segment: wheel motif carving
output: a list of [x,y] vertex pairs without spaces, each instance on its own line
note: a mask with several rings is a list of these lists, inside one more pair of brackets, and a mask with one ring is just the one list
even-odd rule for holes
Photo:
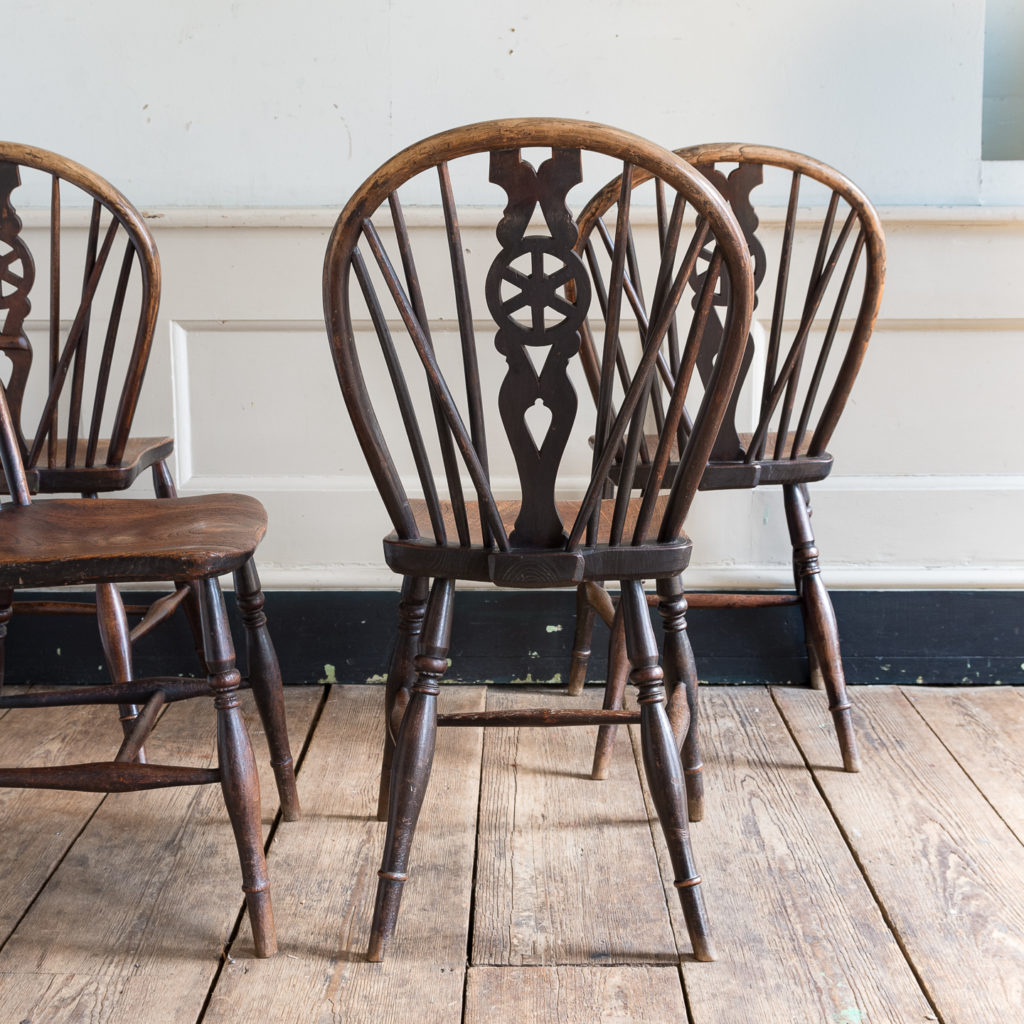
[[[502,247],[489,269],[485,286],[488,307],[498,329],[494,343],[509,365],[499,393],[499,410],[516,462],[522,488],[522,504],[510,540],[516,547],[556,547],[565,542],[564,530],[554,502],[555,477],[577,410],[577,396],[567,376],[568,363],[580,349],[579,328],[588,313],[591,291],[586,267],[574,249],[578,230],[564,202],[569,189],[583,180],[579,150],[558,149],[535,170],[516,149],[491,154],[491,181],[505,189],[509,201],[495,233]],[[539,400],[551,416],[545,435],[535,439],[526,421],[527,413]],[[550,234],[526,235],[528,224],[539,203]],[[526,348],[548,347],[549,351],[538,374]]]
[[20,235],[22,223],[11,202],[11,192],[20,185],[20,175],[18,167],[13,164],[0,164],[0,240],[8,249],[0,254],[0,311],[7,311],[0,333],[6,336],[17,336],[21,334],[23,322],[31,308],[29,296],[35,277],[35,269],[31,254]]

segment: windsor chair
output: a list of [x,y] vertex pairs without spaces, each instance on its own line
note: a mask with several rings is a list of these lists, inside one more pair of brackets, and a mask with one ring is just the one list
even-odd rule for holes
[[[8,588],[95,584],[100,596],[99,626],[114,680],[110,685],[11,694],[0,691],[0,708],[38,708],[79,705],[116,705],[141,711],[124,719],[124,740],[110,761],[54,766],[0,768],[0,787],[64,789],[111,793],[165,787],[219,783],[234,831],[257,956],[268,956],[277,950],[263,845],[258,778],[253,753],[239,707],[240,678],[218,581],[219,575],[233,573],[247,639],[249,680],[268,736],[284,818],[294,819],[299,809],[285,723],[280,673],[262,609],[263,597],[252,556],[267,527],[264,509],[254,498],[225,494],[183,499],[55,499],[32,501],[18,436],[4,386],[0,384],[0,458],[12,498],[0,510],[0,586]],[[198,598],[206,678],[133,678],[125,612],[116,586],[121,583],[156,580],[192,581]],[[211,697],[218,722],[218,765],[214,768],[151,764],[142,756],[143,746],[166,704],[194,697]]]
[[[466,126],[424,140],[387,161],[356,191],[337,221],[328,244],[324,274],[325,316],[339,382],[358,438],[394,528],[384,542],[385,561],[403,580],[396,645],[385,691],[386,738],[378,815],[388,820],[368,957],[380,961],[395,924],[414,831],[430,773],[437,726],[551,726],[640,721],[645,769],[669,848],[695,957],[714,958],[690,841],[681,764],[665,708],[665,682],[674,693],[678,672],[675,633],[679,607],[671,587],[690,559],[690,543],[681,530],[731,394],[749,327],[752,288],[749,253],[727,202],[684,161],[629,133],[584,121],[515,119]],[[446,670],[455,583],[461,579],[517,588],[559,587],[611,579],[622,586],[621,620],[631,680],[639,689],[640,712],[563,710],[437,714],[438,683]],[[576,249],[578,229],[570,208],[573,189],[608,173],[623,173],[601,315],[606,352],[618,346],[632,205],[631,175],[644,174],[662,182],[672,205],[648,327],[635,336],[636,370],[620,381],[603,362],[594,416],[579,418],[573,377],[579,375],[580,330],[594,308],[592,279]],[[643,445],[657,352],[700,262],[705,272],[646,484],[634,498],[630,455]],[[718,280],[731,282],[722,314],[723,339],[715,368],[701,388],[690,370]],[[409,231],[398,189],[417,203],[434,202],[443,210],[444,233]],[[680,449],[672,486],[663,487],[668,458],[688,392],[704,392]],[[641,583],[657,579],[666,626],[666,664],[663,670]],[[420,497],[409,496],[406,480],[417,480]],[[478,323],[481,295],[491,319]]]
[[[151,346],[160,294],[160,273],[155,244],[144,221],[123,195],[97,174],[66,158],[38,148],[0,141],[0,248],[7,250],[0,254],[0,350],[6,357],[7,397],[30,491],[34,494],[94,496],[126,490],[148,469],[158,497],[177,496],[167,461],[174,448],[171,436],[135,437],[131,432]],[[189,585],[185,582],[150,606],[128,606],[129,614],[144,616],[132,629],[132,640],[140,639],[184,603],[199,647],[198,606]],[[97,614],[97,605],[80,601],[21,601],[17,602],[17,614]],[[0,593],[0,673],[3,666],[2,647],[13,610],[11,593]],[[47,348],[44,359],[37,359],[25,326],[38,317]],[[35,297],[37,259],[49,310]],[[27,229],[15,205],[15,189],[19,207],[32,209]],[[6,479],[0,476],[0,493],[10,493]]]
[[[826,478],[834,464],[829,445],[861,365],[879,308],[885,272],[885,241],[877,213],[862,192],[840,172],[810,157],[775,147],[716,143],[677,150],[676,154],[700,171],[728,201],[744,233],[754,268],[756,296],[768,310],[768,331],[761,330],[755,315],[736,387],[699,486],[703,490],[777,486],[782,492],[791,545],[795,594],[678,594],[681,617],[688,607],[754,607],[795,603],[801,608],[812,683],[826,689],[845,770],[859,771],[859,757],[851,722],[835,614],[820,571],[819,554],[811,528],[808,484]],[[579,693],[585,678],[595,612],[612,627],[613,637],[605,704],[620,708],[625,684],[620,629],[615,623],[613,602],[599,585],[589,581],[579,586],[570,693]],[[690,712],[686,729],[680,730],[692,821],[703,816],[695,667],[684,630],[686,678]],[[603,218],[618,200],[622,181],[612,181],[594,197],[580,218],[580,244],[592,266],[597,251],[613,245]],[[718,294],[706,324],[696,367],[703,378],[710,373],[723,339],[719,309],[726,299]],[[681,365],[678,329],[672,325],[667,332],[655,388],[669,388]],[[751,194],[759,187],[787,205],[781,229],[762,230]],[[638,255],[630,249],[627,291],[633,315],[643,324],[648,316],[638,276]],[[606,777],[615,728],[601,728],[592,771],[595,778]],[[600,358],[592,339],[583,336],[589,385],[596,400],[600,387]],[[643,462],[632,468],[634,486],[645,487],[650,466]],[[659,232],[664,238],[667,216],[663,200],[658,207]],[[672,482],[676,456],[674,452],[661,486]],[[614,357],[624,365],[628,356],[619,348]],[[645,175],[633,174],[635,188]]]

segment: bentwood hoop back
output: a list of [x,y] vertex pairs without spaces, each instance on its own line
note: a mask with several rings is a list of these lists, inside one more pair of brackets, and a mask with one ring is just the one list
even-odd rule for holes
[[[564,586],[587,581],[618,580],[623,591],[623,630],[642,711],[610,713],[616,721],[640,721],[646,771],[670,848],[695,955],[712,957],[699,883],[690,848],[682,773],[665,706],[665,681],[674,691],[679,669],[673,635],[674,583],[689,560],[690,544],[681,531],[730,398],[747,336],[753,296],[749,252],[725,200],[683,160],[635,135],[592,123],[552,119],[514,119],[467,126],[425,139],[389,160],[358,189],[336,223],[327,250],[324,275],[325,314],[336,368],[352,422],[395,531],[385,540],[385,560],[404,580],[398,639],[387,686],[387,735],[379,812],[389,820],[370,947],[370,959],[380,959],[394,926],[412,838],[429,775],[437,725],[570,725],[606,721],[605,712],[527,711],[494,716],[437,715],[438,682],[446,668],[455,580],[487,581],[506,587]],[[627,247],[634,210],[630,177],[637,172],[662,181],[673,210],[646,327],[634,336],[635,370],[621,378],[609,356],[600,375],[596,410],[581,417],[574,378],[584,385],[578,350],[589,319],[598,318],[605,354],[617,351],[626,295]],[[691,321],[681,357],[692,370],[715,288],[729,281],[720,354],[684,432],[671,487],[664,478],[696,374],[680,371],[667,399],[661,433],[650,453],[650,479],[637,497],[619,467],[632,464],[644,441],[658,352],[670,322]],[[600,292],[578,250],[572,195],[612,170],[625,180],[613,214],[611,271]],[[667,627],[666,668],[662,668],[642,589],[644,578],[661,581]],[[418,202],[437,204],[436,224],[404,211],[398,189]],[[410,230],[411,216],[420,223],[445,230]],[[694,274],[700,269],[702,282],[690,304]]]
[[[834,612],[820,574],[818,554],[811,528],[807,485],[830,474],[834,460],[828,449],[861,365],[881,302],[885,268],[884,234],[877,214],[865,195],[844,175],[816,159],[775,147],[740,144],[712,144],[677,150],[676,154],[698,169],[729,203],[744,232],[753,265],[757,299],[754,326],[745,351],[739,380],[700,485],[703,490],[776,485],[782,487],[792,546],[796,595],[689,595],[690,606],[754,606],[785,603],[799,604],[803,614],[812,679],[825,686],[847,771],[857,770],[859,760],[851,726]],[[597,194],[580,217],[581,247],[593,267],[598,256],[612,249],[602,217],[616,204],[623,182],[617,178]],[[611,622],[608,598],[592,586],[581,590],[570,690],[578,691],[584,681],[594,610]],[[689,681],[692,711],[684,756],[691,789],[691,815],[701,815],[694,676]],[[725,300],[721,293],[714,298],[697,362],[699,375],[708,377],[724,337],[718,306]],[[664,372],[654,386],[669,388],[680,367],[677,329],[670,328],[661,357]],[[629,251],[631,313],[642,323],[647,317],[634,250]],[[599,402],[602,354],[588,337],[583,338],[590,390]],[[784,220],[764,228],[759,219],[754,191],[784,205]],[[593,771],[598,778],[606,771],[612,729],[603,731]],[[620,700],[625,677],[610,671],[608,699],[613,706]],[[664,200],[659,197],[658,233],[664,240],[667,222]],[[648,468],[641,463],[633,471],[635,485],[644,484]],[[630,355],[620,348],[614,357],[625,365]],[[633,188],[642,185],[645,175],[633,174]]]
[[[156,495],[171,498],[176,492],[167,462],[174,448],[171,436],[134,437],[132,431],[153,339],[160,297],[160,268],[155,243],[142,216],[122,193],[95,172],[63,156],[26,145],[0,141],[0,350],[11,364],[5,376],[8,402],[30,493],[92,496],[128,489],[143,472],[151,469]],[[128,612],[146,616],[131,631],[136,640],[169,616],[184,600],[200,647],[198,606],[187,584],[151,606],[130,607]],[[18,601],[17,613],[95,613],[94,605],[77,602]],[[0,594],[0,646],[11,612],[9,595]],[[0,491],[8,488],[0,476]]]

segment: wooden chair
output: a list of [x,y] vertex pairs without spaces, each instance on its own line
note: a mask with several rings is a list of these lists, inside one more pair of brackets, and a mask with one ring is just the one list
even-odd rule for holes
[[[884,237],[877,214],[863,193],[839,171],[809,157],[773,147],[718,143],[677,150],[676,154],[698,169],[729,202],[743,230],[754,266],[754,281],[767,321],[765,330],[753,330],[744,354],[740,377],[700,483],[701,490],[778,486],[782,490],[792,550],[796,594],[695,594],[679,598],[681,614],[689,607],[749,607],[798,603],[803,616],[812,681],[826,689],[846,771],[859,770],[833,607],[820,573],[819,556],[811,528],[807,485],[828,476],[834,461],[827,449],[860,368],[879,307],[884,279]],[[577,628],[570,678],[570,694],[583,687],[595,611],[612,626],[613,604],[598,584],[589,581],[579,586]],[[691,707],[683,755],[689,790],[691,820],[703,817],[703,801],[697,733],[696,673],[691,653],[684,659]],[[610,250],[612,242],[602,218],[619,200],[621,181],[612,181],[593,199],[580,218],[581,242],[593,266],[597,251]],[[763,242],[751,192],[761,185],[786,205],[785,221]],[[720,294],[708,319],[697,365],[701,377],[708,378],[724,335],[719,310],[726,300]],[[681,365],[677,328],[668,331],[657,387],[670,388]],[[626,678],[622,654],[612,655],[606,694],[607,706],[620,707]],[[595,778],[606,777],[615,725],[601,729],[592,772]],[[601,386],[600,357],[592,340],[584,336],[590,390],[597,400]],[[627,285],[633,314],[643,323],[647,315],[641,288]],[[633,486],[645,487],[650,468],[642,463],[633,468]],[[661,486],[672,483],[675,452]],[[635,275],[639,257],[631,249],[629,271]],[[665,235],[664,203],[659,210],[660,231]],[[633,174],[635,188],[646,176]],[[806,210],[807,203],[825,215]]]
[[[160,273],[155,244],[142,218],[121,193],[94,172],[55,153],[10,142],[0,142],[0,351],[8,358],[7,396],[30,491],[34,494],[93,496],[127,490],[145,470],[151,470],[157,497],[176,496],[167,461],[173,450],[172,437],[133,437],[131,432],[152,341],[160,295]],[[187,583],[150,606],[128,606],[129,614],[143,616],[131,633],[138,640],[185,603],[199,647],[198,606]],[[17,613],[96,613],[96,605],[79,601],[18,601]],[[46,339],[46,355],[38,359],[26,331],[26,320],[41,319],[39,334]],[[9,594],[0,594],[0,671],[4,638],[13,611]],[[27,233],[16,208],[34,207]],[[73,226],[86,227],[83,245],[74,245]],[[5,478],[0,477],[0,493],[9,493]]]
[[[380,961],[395,924],[412,838],[431,768],[436,726],[546,726],[640,721],[645,769],[669,847],[694,953],[699,960],[714,958],[697,873],[691,854],[681,764],[665,708],[665,688],[678,680],[676,580],[690,558],[690,544],[681,530],[731,394],[749,327],[752,298],[749,252],[726,202],[687,162],[631,134],[591,123],[550,119],[514,119],[467,126],[426,139],[390,159],[357,190],[337,221],[327,249],[324,276],[325,314],[337,372],[352,422],[395,531],[383,542],[386,563],[404,578],[396,644],[386,690],[386,739],[379,814],[389,820],[368,957]],[[460,579],[516,588],[559,587],[617,579],[622,589],[621,615],[632,681],[639,689],[640,712],[549,710],[437,715],[438,684],[447,667],[454,585]],[[636,341],[640,351],[634,372],[620,382],[605,359],[595,415],[577,423],[576,376],[582,324],[596,310],[595,285],[576,249],[578,231],[566,197],[584,181],[583,168],[600,181],[609,170],[625,175],[614,223],[612,267],[600,300],[605,352],[617,347],[631,222],[630,175],[645,174],[662,182],[672,207],[648,327]],[[683,296],[702,252],[710,257],[656,445],[647,484],[636,498],[631,477],[613,474],[643,446],[658,351],[671,319],[684,317]],[[684,434],[673,485],[664,493],[664,475],[688,391],[699,339],[719,277],[731,281],[723,314],[724,341],[699,410]],[[413,237],[405,220],[398,188],[418,202],[440,202],[446,231]],[[657,580],[666,627],[666,666],[662,669],[641,580]],[[464,240],[453,181],[468,195],[471,241]],[[485,329],[475,320],[485,303],[492,321]],[[406,486],[415,479],[422,497],[410,497]]]
[[[284,818],[296,819],[299,808],[284,716],[280,673],[263,612],[263,597],[252,556],[266,529],[265,511],[254,498],[225,494],[183,499],[111,500],[52,499],[32,502],[15,422],[0,384],[0,456],[13,501],[0,509],[0,586],[11,589],[96,584],[101,635],[113,679],[110,685],[4,694],[0,685],[0,708],[114,704],[139,713],[125,716],[124,741],[109,762],[0,769],[0,787],[64,789],[111,793],[174,786],[220,783],[235,835],[257,956],[270,956],[276,944],[263,846],[258,778],[252,751],[239,707],[240,678],[218,582],[218,576],[233,572],[247,643],[249,679],[268,737]],[[192,581],[198,596],[206,679],[171,677],[133,679],[126,617],[116,584],[155,580]],[[218,721],[218,766],[212,769],[147,763],[142,754],[144,743],[166,704],[191,697],[211,697]]]

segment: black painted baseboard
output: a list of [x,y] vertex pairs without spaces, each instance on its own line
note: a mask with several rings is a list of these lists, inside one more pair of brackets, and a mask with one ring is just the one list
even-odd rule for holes
[[[847,680],[852,684],[893,683],[932,685],[1024,684],[1024,592],[998,591],[837,591],[832,595],[839,624]],[[574,627],[574,595],[570,592],[465,592],[457,593],[448,682],[534,682],[560,684],[567,674]],[[398,601],[396,592],[268,592],[266,607],[286,683],[381,681],[387,670]],[[695,609],[688,615],[690,634],[702,679],[712,683],[771,682],[801,684],[807,680],[801,619],[795,606],[751,610]],[[88,617],[16,615],[10,625],[6,655],[8,683],[81,684],[106,681],[94,622]],[[136,645],[135,675],[195,674],[197,666],[188,629],[181,615]],[[594,682],[605,679],[607,630],[598,622],[589,677]]]

